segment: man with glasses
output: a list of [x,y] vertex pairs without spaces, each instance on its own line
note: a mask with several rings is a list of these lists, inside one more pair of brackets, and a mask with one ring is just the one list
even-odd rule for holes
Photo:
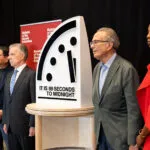
[[97,150],[133,150],[137,149],[135,145],[136,141],[136,136],[140,127],[140,121],[141,117],[140,112],[136,98],[136,92],[139,82],[138,75],[135,69],[131,64],[131,63],[119,56],[116,52],[120,44],[119,39],[115,31],[111,28],[103,27],[98,30],[94,35],[92,41],[90,45],[92,49],[94,57],[95,58],[100,61],[96,66],[93,73],[93,98],[92,96],[95,112],[95,130],[96,136]]

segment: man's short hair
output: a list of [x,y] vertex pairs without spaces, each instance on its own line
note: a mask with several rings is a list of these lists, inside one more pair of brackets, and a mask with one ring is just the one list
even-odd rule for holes
[[114,32],[116,31],[111,28],[107,27],[103,27],[99,29],[98,28],[97,32],[102,32],[100,31],[107,33],[107,37],[106,37],[108,41],[113,43],[113,45],[114,49],[118,49],[120,45],[120,41],[118,36],[116,32]]
[[9,47],[9,48],[14,47],[18,47],[20,50],[21,51],[24,53],[24,60],[26,61],[28,57],[28,49],[24,44],[20,43],[13,43],[15,44],[11,44]]
[[9,50],[7,46],[0,46],[0,50],[2,51],[4,56],[8,56],[9,54]]

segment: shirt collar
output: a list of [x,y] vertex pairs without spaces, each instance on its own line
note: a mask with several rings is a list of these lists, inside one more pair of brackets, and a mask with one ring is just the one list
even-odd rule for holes
[[14,69],[18,70],[18,72],[20,72],[26,67],[26,63],[22,65],[17,68]]
[[104,64],[101,62],[100,61],[100,66],[105,65],[105,67],[110,68],[110,67],[117,55],[115,52],[108,61]]

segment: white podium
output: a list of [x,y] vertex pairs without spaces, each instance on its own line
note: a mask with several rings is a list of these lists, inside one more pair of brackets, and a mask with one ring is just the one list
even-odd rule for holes
[[73,149],[70,147],[75,147],[75,149],[95,150],[95,145],[94,126],[93,107],[81,108],[60,109],[51,109],[45,108],[40,105],[34,103],[32,104],[28,104],[26,107],[26,111],[30,114],[36,115],[35,116],[35,124],[36,136],[35,134],[36,140],[36,150],[42,150],[49,149],[47,150],[54,149],[68,149],[66,150]]

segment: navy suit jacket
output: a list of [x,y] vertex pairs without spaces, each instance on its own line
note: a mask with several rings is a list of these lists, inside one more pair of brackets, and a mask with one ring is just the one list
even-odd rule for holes
[[26,105],[30,103],[34,103],[35,101],[35,71],[34,71],[27,66],[22,70],[22,71],[18,78],[14,87],[14,89],[12,95],[10,93],[10,81],[13,71],[9,73],[6,79],[6,83],[4,89],[4,97],[3,116],[3,124],[6,124],[8,132],[9,132],[10,128],[12,132],[19,135],[28,135],[29,133],[29,128],[32,126],[34,126],[34,118],[33,116],[28,114],[25,110]]

